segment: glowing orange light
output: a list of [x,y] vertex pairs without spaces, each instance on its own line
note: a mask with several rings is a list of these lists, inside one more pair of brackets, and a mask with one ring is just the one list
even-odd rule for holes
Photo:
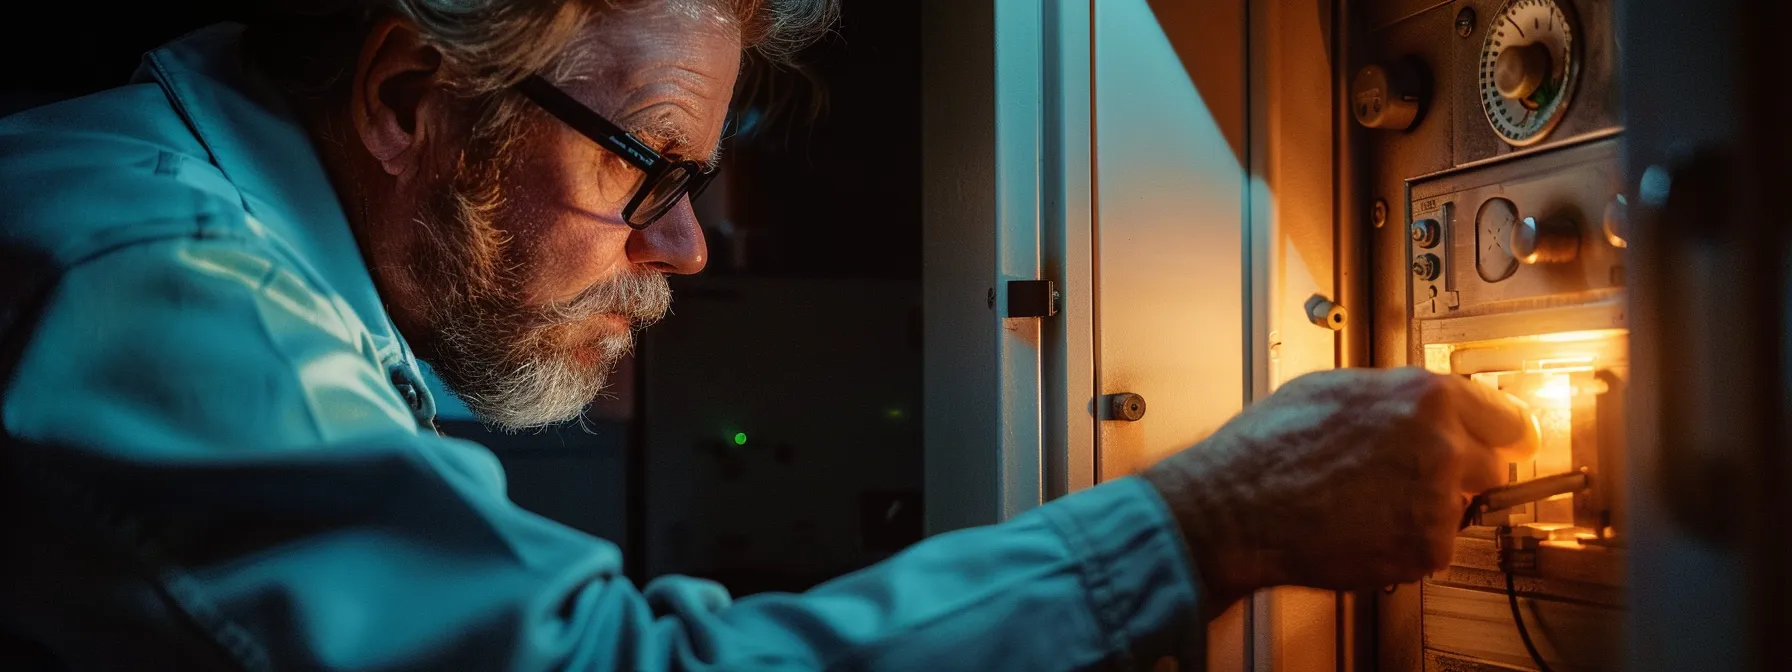
[[1602,330],[1589,330],[1562,332],[1539,334],[1534,337],[1538,342],[1557,343],[1596,340],[1626,333],[1624,329],[1606,329]]
[[1557,374],[1549,377],[1540,388],[1535,391],[1534,396],[1540,399],[1557,400],[1565,400],[1571,398],[1574,394],[1574,390],[1568,376]]
[[1558,372],[1565,373],[1583,371],[1592,371],[1595,357],[1589,356],[1563,356],[1526,362],[1525,372]]

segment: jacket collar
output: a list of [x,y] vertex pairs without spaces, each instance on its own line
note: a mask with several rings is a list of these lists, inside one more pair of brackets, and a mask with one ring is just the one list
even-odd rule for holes
[[377,335],[392,337],[383,308],[337,196],[301,122],[273,84],[246,66],[239,52],[240,24],[220,24],[195,32],[150,52],[136,78],[158,82],[207,150],[212,161],[243,196],[245,209],[272,233],[292,247],[330,289],[341,295]]
[[202,29],[150,52],[134,79],[158,83],[209,153],[211,161],[240,192],[245,210],[270,234],[290,248],[305,273],[343,299],[372,337],[376,355],[397,384],[401,374],[423,399],[412,406],[423,417],[433,416],[434,408],[413,355],[390,321],[353,235],[340,200],[298,115],[271,81],[247,65],[240,51],[241,25],[225,23]]

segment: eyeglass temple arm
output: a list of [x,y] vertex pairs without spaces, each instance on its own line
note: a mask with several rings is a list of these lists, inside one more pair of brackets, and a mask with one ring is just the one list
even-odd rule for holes
[[658,153],[606,118],[582,104],[568,94],[539,76],[532,74],[517,84],[515,88],[545,110],[595,142],[614,152],[639,169],[650,172],[660,167],[664,160]]

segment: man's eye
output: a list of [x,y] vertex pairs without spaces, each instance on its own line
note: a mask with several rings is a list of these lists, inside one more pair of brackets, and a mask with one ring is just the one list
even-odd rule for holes
[[613,172],[633,167],[618,154],[611,152],[604,152],[601,157],[598,163],[598,168],[603,171],[608,172]]
[[634,189],[645,177],[644,173],[616,155],[606,153],[592,165],[592,174],[587,183],[598,189],[600,197],[606,200],[613,201],[624,199],[631,195]]

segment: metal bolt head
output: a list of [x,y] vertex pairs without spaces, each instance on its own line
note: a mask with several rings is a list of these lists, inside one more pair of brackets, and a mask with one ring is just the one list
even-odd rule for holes
[[1456,32],[1459,36],[1464,38],[1472,36],[1476,25],[1476,14],[1473,7],[1464,7],[1458,14],[1455,21],[1455,28]]
[[1388,215],[1388,207],[1386,201],[1378,198],[1373,204],[1371,214],[1374,227],[1379,228],[1383,227],[1386,223]]

